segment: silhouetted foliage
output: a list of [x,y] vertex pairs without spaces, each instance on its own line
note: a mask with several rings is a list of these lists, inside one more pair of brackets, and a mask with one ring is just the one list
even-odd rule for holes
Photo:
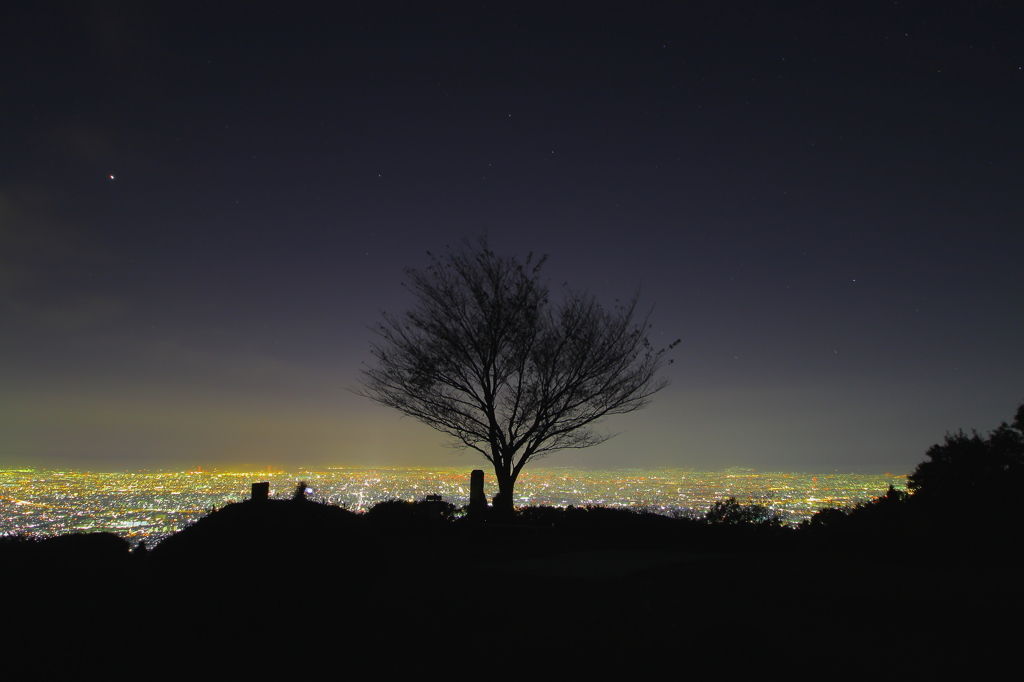
[[565,300],[556,306],[549,301],[549,292],[538,276],[545,259],[534,262],[531,255],[522,263],[489,251],[485,238],[442,257],[431,255],[431,264],[424,272],[407,268],[408,286],[417,299],[413,309],[399,316],[386,315],[376,330],[380,340],[371,347],[377,365],[364,371],[362,395],[417,419],[451,437],[455,446],[476,450],[493,465],[499,491],[493,506],[505,514],[512,512],[514,485],[523,467],[532,459],[563,448],[583,448],[602,443],[608,436],[591,428],[605,416],[631,412],[643,407],[667,382],[656,377],[664,362],[664,350],[655,350],[648,339],[649,319],[637,319],[637,297],[607,312],[588,294],[567,289]]
[[1022,529],[1019,496],[1024,490],[1024,405],[1020,405],[1012,424],[1003,423],[986,437],[976,432],[947,434],[943,443],[932,446],[927,452],[928,460],[920,463],[908,478],[908,494],[890,486],[886,494],[870,502],[845,510],[822,510],[800,527],[813,537],[839,543],[912,544],[919,550],[947,552],[953,545],[961,551],[1019,552]]
[[741,504],[733,497],[715,502],[708,510],[704,516],[704,520],[708,523],[729,525],[746,524],[762,526],[780,526],[782,522],[781,517],[778,513],[765,506],[757,504]]
[[122,563],[129,557],[130,545],[126,540],[112,533],[105,532],[95,533],[74,533],[43,539],[38,545],[38,551],[49,560],[57,561],[64,560],[74,560],[100,566]]
[[72,533],[64,535],[42,538],[27,536],[6,536],[0,543],[0,577],[19,585],[23,580],[48,581],[58,581],[60,590],[72,589],[84,583],[99,585],[115,581],[128,572],[132,564],[129,543],[113,533],[99,532],[95,533]]
[[928,461],[922,462],[908,478],[908,488],[912,491],[915,502],[922,504],[975,504],[984,500],[1010,502],[1016,505],[1016,500],[1024,490],[1024,404],[1018,407],[1013,424],[1003,423],[986,438],[973,431],[970,437],[961,430],[954,434],[947,434],[944,443],[932,446],[927,453]]
[[311,491],[306,481],[299,481],[293,493],[292,501],[303,502],[307,500],[306,495]]
[[851,511],[851,508],[846,508],[827,507],[818,510],[811,518],[800,523],[801,528],[816,530],[815,531],[835,528],[846,521]]
[[565,508],[544,505],[534,506],[524,507],[517,510],[516,515],[517,521],[524,524],[542,527],[552,527],[562,522],[566,514]]
[[541,529],[554,534],[550,540],[558,545],[582,542],[604,548],[619,547],[642,547],[663,549],[666,543],[674,544],[681,539],[680,534],[688,522],[679,520],[644,509],[596,506],[571,506],[565,507],[535,506],[522,508],[516,511],[514,519],[516,527]]
[[800,523],[800,529],[817,543],[829,543],[861,546],[865,543],[874,544],[893,541],[906,535],[909,515],[908,495],[890,485],[886,494],[867,502],[860,503],[853,507],[820,509],[810,519]]
[[409,530],[432,523],[453,521],[456,517],[458,509],[451,503],[441,500],[408,501],[397,499],[392,499],[377,503],[366,512],[366,519],[374,526],[380,528]]

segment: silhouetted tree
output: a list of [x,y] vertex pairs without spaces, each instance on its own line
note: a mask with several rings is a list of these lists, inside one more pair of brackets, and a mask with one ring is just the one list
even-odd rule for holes
[[832,529],[845,524],[852,510],[848,508],[825,507],[820,509],[809,519],[804,520],[800,524],[800,528],[816,531],[827,528]]
[[885,495],[880,496],[852,507],[820,509],[809,519],[800,523],[800,529],[816,540],[833,541],[846,544],[853,542],[878,544],[905,537],[907,532],[908,510],[908,494],[890,485]]
[[740,504],[734,497],[715,502],[706,512],[704,519],[707,523],[732,525],[739,524],[745,524],[775,526],[781,525],[781,516],[776,512],[765,506],[756,504]]
[[973,431],[970,437],[961,430],[954,434],[947,434],[944,443],[934,445],[927,451],[928,461],[922,462],[908,478],[908,488],[914,492],[914,500],[924,503],[935,502],[947,503],[951,502],[968,503],[988,500],[1015,501],[1024,489],[1024,404],[1018,407],[1013,424],[1003,423],[986,438]]
[[545,257],[534,262],[529,255],[523,264],[511,257],[498,257],[482,238],[442,257],[431,255],[431,264],[424,272],[407,268],[408,286],[416,297],[414,308],[399,316],[386,315],[376,330],[380,340],[371,346],[377,366],[364,370],[360,394],[416,418],[453,438],[455,446],[476,450],[493,465],[499,489],[493,504],[502,513],[512,512],[514,484],[528,461],[558,449],[590,447],[610,437],[590,428],[607,415],[627,413],[643,407],[668,381],[656,377],[664,362],[664,351],[651,348],[648,317],[637,319],[637,297],[611,311],[604,310],[590,295],[567,289],[564,302],[551,304],[547,287],[538,280]]

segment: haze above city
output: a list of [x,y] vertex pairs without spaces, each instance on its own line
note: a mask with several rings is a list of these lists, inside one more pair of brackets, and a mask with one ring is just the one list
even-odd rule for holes
[[381,311],[400,313],[411,305],[402,271],[479,234],[501,255],[548,254],[543,274],[557,300],[565,283],[593,292],[607,307],[638,292],[659,348],[681,338],[664,373],[672,382],[644,411],[609,419],[603,426],[618,436],[595,448],[553,454],[537,466],[844,471],[907,473],[948,430],[994,428],[1024,402],[1024,229],[1023,47],[1012,8],[986,3],[792,3],[779,10],[759,3],[464,4],[448,11],[407,4],[271,10],[206,3],[185,8],[90,2],[57,7],[24,3],[7,10],[0,45],[4,73],[0,191],[0,466],[103,470],[364,466],[485,467],[480,456],[445,448],[442,434],[354,394]]

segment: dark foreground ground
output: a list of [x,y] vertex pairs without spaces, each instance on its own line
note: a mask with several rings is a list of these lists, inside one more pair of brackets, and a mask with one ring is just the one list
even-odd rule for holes
[[639,521],[615,514],[502,524],[429,523],[421,519],[384,519],[375,524],[342,510],[311,503],[231,504],[145,554],[130,554],[126,543],[110,535],[67,537],[40,543],[8,540],[1,549],[4,602],[2,638],[8,671],[22,666],[38,676],[145,677],[179,674],[263,678],[289,672],[306,677],[533,677],[594,676],[789,675],[846,678],[863,675],[911,675],[970,667],[977,675],[1017,659],[1024,597],[1017,546],[992,537],[920,541],[891,533],[820,541],[787,529],[709,528],[668,519]]

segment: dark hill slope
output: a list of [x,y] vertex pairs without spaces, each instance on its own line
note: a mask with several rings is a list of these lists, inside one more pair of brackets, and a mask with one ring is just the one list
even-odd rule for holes
[[230,574],[232,584],[245,584],[249,579],[262,580],[283,577],[326,572],[347,577],[365,576],[374,570],[374,552],[369,552],[371,541],[357,515],[342,508],[303,500],[266,500],[233,503],[211,513],[157,545],[150,553],[149,559],[155,569],[172,571],[179,576],[195,570],[210,576],[213,572]]
[[804,531],[704,525],[630,516],[614,510],[535,510],[524,514],[517,525],[422,522],[412,505],[389,504],[386,519],[300,500],[239,503],[217,510],[142,556],[116,550],[120,569],[82,570],[83,562],[54,561],[52,571],[10,580],[6,641],[19,644],[10,651],[48,653],[20,657],[40,673],[95,660],[96,651],[158,652],[161,674],[225,671],[235,674],[264,674],[281,664],[338,675],[340,670],[391,676],[454,665],[531,674],[594,671],[606,677],[623,665],[635,676],[675,674],[741,674],[841,669],[846,676],[905,670],[921,673],[969,663],[980,675],[1011,658],[1022,629],[1004,618],[1024,607],[1017,560],[1003,546],[919,543],[914,537],[874,532],[875,520],[853,533],[832,533],[807,544],[792,541]]

